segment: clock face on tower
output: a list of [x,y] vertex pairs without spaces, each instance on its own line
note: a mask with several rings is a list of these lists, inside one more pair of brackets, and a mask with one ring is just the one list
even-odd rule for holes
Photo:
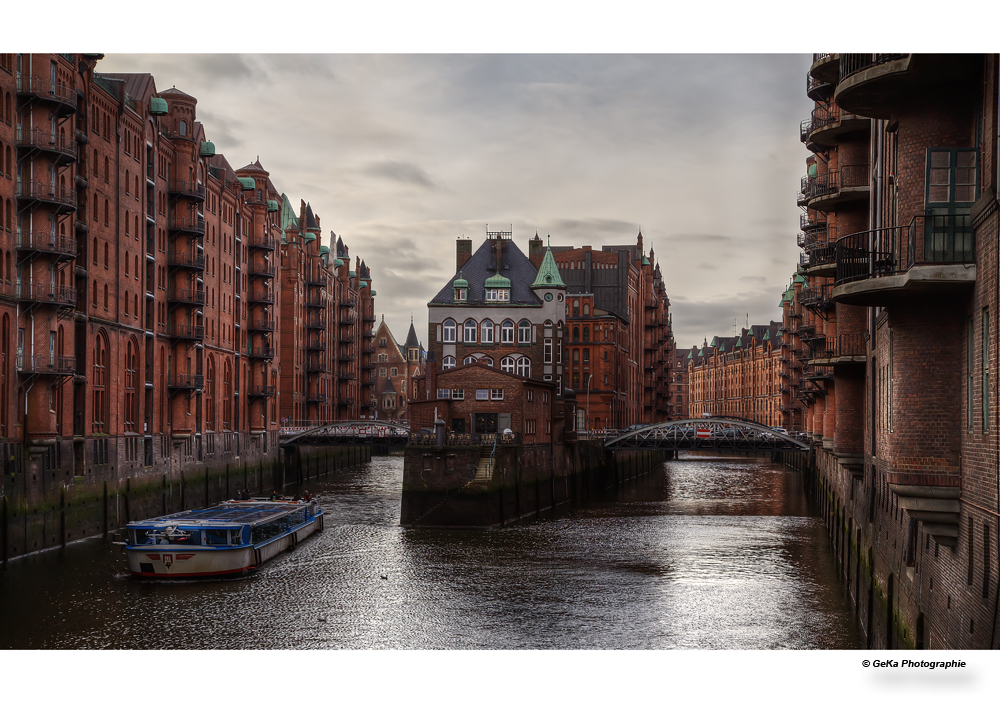
[[545,301],[551,301],[553,298],[552,294],[550,293],[546,293],[544,297]]

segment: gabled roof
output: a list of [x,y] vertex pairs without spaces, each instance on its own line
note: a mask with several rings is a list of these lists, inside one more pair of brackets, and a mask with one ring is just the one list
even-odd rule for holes
[[[156,93],[153,76],[148,73],[100,73],[96,74],[105,79],[119,80],[124,81],[126,91],[132,98],[143,101]],[[177,94],[181,91],[175,91]]]
[[281,229],[283,233],[290,225],[297,229],[299,228],[299,221],[291,204],[286,194],[282,193],[282,210]]
[[165,95],[170,96],[186,98],[197,101],[194,97],[175,88],[177,87],[173,87],[159,92],[160,97]]
[[[541,301],[530,288],[539,273],[512,240],[507,240],[503,252],[500,264],[500,271],[496,270],[492,244],[500,241],[487,239],[462,267],[462,275],[469,283],[468,298],[464,305],[485,305],[485,283],[487,279],[498,274],[509,280],[511,288],[510,300],[495,305],[520,305],[541,306]],[[460,276],[457,272],[451,277],[443,288],[429,301],[428,305],[455,305],[453,281]]]
[[548,287],[552,287],[565,288],[566,287],[559,273],[559,270],[553,257],[551,247],[547,247],[544,257],[539,267],[537,275],[531,288]]
[[391,377],[387,377],[385,384],[383,388],[382,393],[395,393],[395,389],[391,379]]
[[338,236],[336,242],[336,246],[335,250],[337,258],[343,258],[347,256],[346,249],[340,236]]
[[415,329],[411,318],[411,322],[405,344],[406,347],[416,347],[420,346]]
[[307,203],[305,216],[306,220],[305,227],[308,230],[312,230],[319,229],[318,224],[311,208],[311,204]]
[[258,158],[256,161],[241,168],[237,171],[253,171],[258,172],[267,173],[266,169],[262,166]]

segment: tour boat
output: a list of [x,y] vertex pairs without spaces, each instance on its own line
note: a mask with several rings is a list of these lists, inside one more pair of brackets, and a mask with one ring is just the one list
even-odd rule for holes
[[250,571],[323,528],[322,510],[315,499],[304,500],[284,499],[249,499],[226,501],[213,508],[189,510],[151,519],[130,522],[125,529],[126,540],[123,544],[130,572],[138,577],[195,577],[232,575]]

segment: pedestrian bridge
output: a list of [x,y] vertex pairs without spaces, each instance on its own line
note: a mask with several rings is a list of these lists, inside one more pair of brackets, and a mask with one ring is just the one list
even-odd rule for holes
[[681,420],[649,425],[605,440],[605,446],[610,449],[619,449],[639,447],[647,448],[704,450],[740,452],[789,451],[808,451],[808,443],[766,426],[742,419],[714,417]]
[[280,431],[279,446],[330,444],[385,444],[392,443],[405,444],[409,437],[409,431],[407,427],[396,424],[371,420],[346,422],[315,426],[282,427]]

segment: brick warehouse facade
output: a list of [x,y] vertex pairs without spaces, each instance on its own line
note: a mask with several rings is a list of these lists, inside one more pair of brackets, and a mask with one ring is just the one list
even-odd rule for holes
[[998,537],[1000,533],[1000,453],[997,409],[997,223],[998,55],[815,54],[806,90],[817,106],[800,131],[810,153],[800,195],[803,255],[798,272],[781,300],[790,368],[786,425],[806,432],[814,444],[820,497],[839,563],[872,648],[998,648]]
[[[83,504],[138,482],[185,480],[185,472],[225,472],[264,467],[275,463],[281,416],[294,424],[360,417],[364,409],[361,389],[371,384],[370,338],[375,309],[369,271],[359,262],[353,272],[340,239],[336,258],[318,244],[319,220],[304,203],[296,214],[258,161],[236,171],[216,149],[197,120],[197,99],[174,88],[158,92],[150,74],[104,74],[97,71],[100,54],[1,54],[0,61],[0,240],[3,271],[0,300],[3,346],[0,367],[0,435],[3,446],[4,558],[94,532],[94,525],[59,530],[32,527],[28,506],[42,503]],[[307,292],[322,299],[331,339],[348,369],[361,371],[348,383],[333,371],[333,361],[308,353],[311,327]],[[310,403],[316,388],[326,389],[327,401]],[[312,371],[317,357],[326,367]]]
[[[555,384],[555,396],[561,399],[563,388],[575,389],[579,427],[594,430],[625,427],[636,422],[658,422],[674,417],[670,388],[674,347],[665,285],[652,253],[644,254],[640,233],[636,245],[606,246],[600,252],[588,247],[546,247],[537,234],[528,243],[528,257],[512,242],[512,232],[488,232],[486,240],[473,255],[471,239],[457,240],[456,274],[429,303],[429,372],[442,372],[460,365],[480,363],[517,375]],[[425,394],[436,392],[433,379],[429,379]]]
[[711,343],[706,343],[689,351],[686,359],[689,390],[688,417],[696,418],[708,415],[739,417],[769,426],[779,426],[782,420],[781,410],[783,373],[780,323],[772,322],[768,325],[754,325],[733,337],[714,337]]

